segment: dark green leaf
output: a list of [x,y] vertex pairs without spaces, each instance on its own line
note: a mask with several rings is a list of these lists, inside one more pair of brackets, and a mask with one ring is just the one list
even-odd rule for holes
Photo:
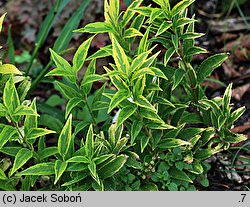
[[1,130],[0,135],[0,151],[4,145],[11,139],[13,135],[17,133],[16,129],[10,126],[3,126],[5,127]]
[[208,58],[202,62],[197,71],[197,76],[198,80],[200,83],[213,72],[214,69],[218,67],[228,58],[227,54],[223,53],[219,53],[221,54],[217,54]]
[[127,119],[132,115],[134,114],[137,108],[135,105],[130,105],[128,106],[127,106],[121,109],[121,110],[118,116],[117,123],[117,127],[118,127]]
[[86,156],[91,160],[93,156],[94,152],[94,140],[93,127],[94,126],[90,125],[87,135],[86,139],[85,148]]
[[54,168],[55,172],[55,179],[54,184],[58,183],[57,182],[60,178],[66,169],[67,167],[67,162],[59,160],[56,160]]
[[92,41],[94,37],[94,36],[90,38],[81,44],[78,48],[74,56],[73,61],[73,67],[75,71],[79,71],[82,67],[86,59],[88,52],[88,50]]
[[15,157],[14,163],[12,168],[9,174],[9,176],[12,176],[14,173],[15,172],[20,168],[33,156],[33,152],[32,152],[29,150],[25,148],[24,148],[20,150]]
[[32,128],[28,131],[27,135],[25,135],[27,139],[27,140],[32,139],[33,139],[47,135],[47,134],[56,133],[56,132],[51,130],[40,128]]
[[72,137],[72,115],[70,115],[67,121],[62,130],[58,139],[58,151],[60,155],[64,158],[67,154],[69,149]]
[[108,178],[112,176],[119,171],[122,166],[124,165],[127,159],[126,159],[125,155],[120,155],[110,161],[101,168],[98,171],[99,176],[103,179],[104,179]]
[[185,172],[179,170],[173,167],[172,166],[169,170],[169,172],[170,176],[174,178],[175,179],[185,181],[191,183],[193,183],[192,179],[189,177],[188,176]]
[[79,28],[81,29],[74,30],[74,32],[89,33],[96,34],[110,32],[112,32],[112,28],[109,23],[103,22],[93,22],[95,23],[90,23],[85,26],[84,28]]
[[54,173],[54,163],[52,162],[48,162],[50,163],[40,163],[30,167],[27,169],[17,174],[17,175],[21,176],[19,175],[53,175]]
[[83,13],[90,1],[91,0],[87,0],[83,1],[76,11],[75,11],[71,17],[67,22],[60,34],[55,43],[53,49],[56,52],[60,52],[66,49],[73,36],[73,32],[72,31],[77,28],[81,20]]
[[189,145],[192,143],[179,139],[170,138],[166,138],[164,139],[163,139],[159,142],[158,147],[164,149],[174,148],[184,145]]

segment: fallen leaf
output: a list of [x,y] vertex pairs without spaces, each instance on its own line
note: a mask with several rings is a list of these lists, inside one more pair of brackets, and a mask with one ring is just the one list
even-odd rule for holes
[[222,64],[222,65],[225,75],[229,78],[233,78],[240,77],[241,75],[240,73],[236,71],[232,62],[228,59]]
[[91,45],[91,47],[95,47],[99,49],[105,46],[106,46],[106,42],[110,39],[109,38],[107,34],[99,34],[92,40]]
[[249,129],[250,129],[250,124],[246,125],[243,125],[235,127],[232,129],[230,130],[235,133],[240,133],[244,132]]
[[234,89],[233,89],[232,93],[232,97],[239,101],[241,100],[243,96],[250,88],[250,83],[249,83],[247,84],[246,84],[242,86],[238,87]]
[[233,61],[234,62],[245,62],[250,60],[250,36],[249,34],[247,35],[242,35],[237,39],[226,44],[220,51],[230,51],[231,54],[230,57]]

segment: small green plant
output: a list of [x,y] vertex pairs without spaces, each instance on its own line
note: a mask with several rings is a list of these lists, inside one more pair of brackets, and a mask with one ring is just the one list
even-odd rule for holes
[[[184,0],[172,7],[167,0],[154,0],[156,7],[148,6],[141,6],[144,0],[136,0],[132,2],[125,12],[120,12],[119,0],[105,0],[104,7],[105,22],[91,23],[74,32],[89,33],[94,35],[82,43],[76,51],[71,64],[51,48],[51,59],[56,67],[45,76],[63,76],[63,81],[55,81],[55,88],[60,91],[67,101],[65,113],[66,124],[58,132],[38,127],[36,104],[36,99],[31,102],[26,101],[21,89],[15,87],[15,81],[22,73],[13,66],[6,68],[5,64],[1,65],[0,71],[7,82],[4,88],[3,100],[0,106],[1,117],[5,117],[5,122],[1,125],[2,131],[0,135],[0,151],[14,159],[13,163],[3,164],[0,169],[0,189],[14,189],[18,181],[22,180],[22,190],[31,190],[38,180],[49,181],[44,189],[64,190],[195,190],[198,185],[208,186],[207,171],[211,168],[205,160],[215,154],[229,148],[231,143],[235,143],[246,140],[245,136],[230,131],[234,123],[244,112],[244,107],[231,111],[230,102],[232,90],[232,83],[227,87],[223,97],[208,99],[202,86],[203,81],[228,58],[226,53],[217,54],[206,59],[198,66],[192,65],[192,59],[194,55],[207,52],[205,49],[195,46],[195,39],[204,35],[195,32],[194,27],[195,21],[194,17],[188,19],[188,8],[195,0]],[[104,47],[92,55],[88,56],[88,51],[92,40],[98,33],[108,33],[112,44]],[[110,55],[114,61],[105,67],[106,73],[101,75],[96,73],[96,60]],[[93,93],[91,91],[94,81],[105,81],[101,88]],[[79,73],[85,62],[89,62],[85,75],[82,79]],[[168,64],[173,56],[178,58],[178,67],[173,67]],[[57,139],[53,146],[48,146],[45,140],[52,136]],[[110,116],[114,110],[118,111],[115,117]],[[176,95],[176,91],[182,91],[181,96]],[[6,187],[11,182],[12,188]]]

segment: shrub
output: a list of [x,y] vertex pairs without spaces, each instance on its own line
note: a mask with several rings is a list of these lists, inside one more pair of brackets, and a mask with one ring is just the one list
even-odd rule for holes
[[[227,87],[223,96],[211,99],[207,98],[202,84],[208,76],[228,58],[226,53],[217,54],[206,59],[198,66],[192,64],[193,55],[207,53],[205,49],[195,46],[195,40],[204,34],[194,32],[195,17],[188,18],[188,8],[195,0],[184,0],[171,7],[167,0],[154,0],[155,6],[141,6],[144,0],[134,0],[125,12],[120,12],[119,0],[105,1],[104,12],[105,21],[92,23],[74,32],[94,34],[90,38],[81,44],[75,53],[71,64],[51,49],[51,58],[56,67],[45,76],[63,76],[63,81],[55,81],[55,86],[67,100],[65,115],[66,122],[62,130],[58,132],[38,127],[36,101],[29,102],[25,99],[27,90],[24,86],[22,73],[12,65],[6,64],[0,65],[1,81],[6,79],[0,111],[2,119],[0,138],[0,151],[6,156],[12,157],[13,163],[3,164],[0,170],[0,188],[11,191],[21,180],[21,189],[30,191],[38,181],[47,181],[45,189],[62,190],[195,190],[198,185],[208,186],[207,173],[210,167],[206,159],[217,153],[229,148],[230,144],[246,140],[245,136],[230,131],[234,122],[244,113],[245,107],[232,111],[230,104],[232,84]],[[92,55],[88,56],[88,50],[95,35],[100,33],[108,33],[112,43],[102,48]],[[96,73],[96,60],[110,56],[115,60],[104,68],[107,72],[101,75]],[[100,89],[91,94],[92,85],[96,81],[106,81]],[[58,137],[56,145],[50,146],[45,142],[48,137]],[[85,75],[81,79],[79,73],[85,61],[89,62]],[[172,57],[178,58],[178,67],[171,67],[169,63]],[[115,109],[117,112],[115,117],[109,116]]]

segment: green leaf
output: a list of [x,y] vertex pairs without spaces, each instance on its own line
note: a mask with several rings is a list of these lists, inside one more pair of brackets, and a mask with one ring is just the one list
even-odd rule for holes
[[184,25],[188,24],[192,23],[196,21],[195,19],[192,19],[184,17],[182,18],[180,18],[175,22],[174,27],[176,28],[186,26]]
[[143,36],[143,34],[139,31],[138,30],[133,28],[128,28],[130,29],[125,30],[124,34],[124,38],[130,38],[139,36]]
[[82,172],[80,173],[76,175],[78,176],[74,177],[74,179],[69,181],[62,184],[62,186],[69,186],[79,182],[88,176],[89,176],[89,173]]
[[202,186],[207,187],[209,186],[209,180],[207,178],[203,178],[200,182]]
[[[84,94],[89,94],[91,90],[93,82],[96,80],[94,80],[95,78],[100,79],[97,77],[91,77],[91,75],[95,75],[96,65],[96,61],[95,59],[90,62],[86,71],[83,79],[81,83],[81,90],[82,90]],[[90,81],[87,85],[86,82],[92,79],[93,79],[93,81]]]
[[85,156],[76,156],[72,157],[65,162],[68,162],[83,163],[89,163],[89,159]]
[[55,178],[54,185],[55,185],[63,174],[67,167],[67,162],[59,160],[56,160],[54,168],[55,172]]
[[179,37],[182,39],[185,40],[191,39],[194,39],[204,36],[204,33],[199,33],[191,32],[187,32]]
[[128,24],[131,19],[133,18],[135,11],[132,10],[139,7],[139,5],[144,1],[142,0],[134,0],[129,6],[124,13],[122,22],[121,23],[124,27]]
[[143,15],[144,16],[150,17],[151,15],[151,13],[153,9],[154,8],[143,6],[137,8],[133,8],[133,11],[137,12]]
[[81,84],[81,87],[84,87],[89,84],[93,84],[93,82],[100,81],[105,79],[106,78],[101,75],[95,74],[93,74],[91,75],[86,76],[86,78],[84,78]]
[[175,108],[175,105],[173,104],[168,100],[160,96],[157,96],[155,99],[157,102],[163,105],[169,106]]
[[13,76],[12,75],[6,83],[4,88],[3,97],[3,102],[5,106],[5,107],[10,111],[8,112],[12,114],[20,104],[20,102],[18,94],[14,84]]
[[232,93],[232,83],[230,83],[226,89],[222,99],[222,109],[224,113],[226,116],[229,115],[230,111],[230,104]]
[[147,119],[151,120],[155,122],[164,124],[164,122],[159,116],[156,112],[157,111],[148,110],[150,109],[141,108],[140,111],[142,116]]
[[193,173],[199,175],[197,174],[201,174],[205,171],[204,170],[200,162],[200,161],[195,159],[192,164],[193,168],[194,169],[191,169],[187,170]]
[[171,191],[178,191],[178,187],[176,183],[170,183],[168,186],[168,190]]
[[33,156],[33,152],[25,148],[24,148],[20,150],[15,157],[14,163],[12,168],[9,174],[10,177],[20,168]]
[[3,126],[5,127],[1,130],[0,135],[0,151],[4,145],[11,139],[13,135],[17,133],[16,129],[10,126]]
[[187,57],[191,57],[198,54],[207,53],[207,50],[203,48],[195,46],[191,47],[187,50],[187,51],[185,55]]
[[170,176],[175,179],[188,182],[191,183],[193,183],[192,179],[189,177],[188,176],[185,172],[179,170],[174,167],[171,167],[168,172],[169,172]]
[[[26,115],[24,122],[24,134],[27,134],[29,130],[29,129],[33,128],[37,128],[37,116],[34,116]],[[30,108],[33,109],[34,112],[37,113],[36,104],[36,97],[31,103]]]
[[158,191],[158,186],[154,183],[148,183],[146,184],[141,187],[142,191]]
[[73,14],[69,20],[68,20],[60,34],[55,43],[53,49],[56,52],[60,52],[66,49],[73,36],[74,33],[72,31],[77,28],[82,18],[84,11],[90,2],[90,0],[84,0],[86,1],[82,1],[81,5],[78,8]]
[[56,88],[57,86],[61,92],[67,99],[71,99],[76,97],[80,97],[80,93],[72,87],[69,86],[65,84],[61,83],[57,81],[55,81]]
[[195,1],[196,0],[183,0],[181,1],[175,5],[171,11],[171,14],[172,18],[176,16],[176,15],[181,13],[181,12]]
[[160,18],[163,17],[164,11],[163,9],[157,8],[153,8],[153,9],[150,16],[149,22],[152,23],[154,22],[154,20],[158,19],[162,19]]
[[138,70],[133,73],[131,81],[132,80],[133,81],[141,77],[142,76],[146,75],[150,75],[155,76],[155,73],[149,68],[143,68]]
[[78,123],[77,122],[74,132],[75,136],[77,134],[82,130],[89,125],[90,125],[90,122],[82,121]]
[[131,144],[133,144],[136,138],[139,134],[140,133],[143,126],[142,122],[140,121],[136,121],[138,120],[134,121],[131,127],[130,134],[131,132]]
[[214,69],[218,67],[228,58],[227,54],[223,53],[221,53],[212,56],[203,61],[199,67],[197,71],[197,76],[199,83],[200,83],[213,72]]
[[180,84],[186,73],[186,71],[180,68],[179,68],[177,69],[176,69],[173,77],[174,85],[173,83],[172,90],[173,90]]
[[230,125],[234,123],[235,121],[239,119],[239,117],[241,117],[246,110],[245,106],[244,106],[240,108],[239,108],[231,113],[230,117],[228,119],[228,125]]
[[93,22],[95,23],[90,23],[85,26],[84,28],[79,28],[81,29],[74,30],[74,32],[86,33],[97,34],[101,33],[112,32],[112,28],[109,23],[103,22]]
[[184,112],[182,117],[181,118],[179,122],[180,124],[184,123],[195,124],[202,124],[203,122],[202,118],[201,118],[200,114],[196,114],[187,112]]
[[51,156],[55,156],[58,152],[58,148],[56,147],[49,147],[44,149],[40,152],[39,153],[39,158],[42,160],[46,158]]
[[149,127],[147,128],[154,129],[162,130],[171,129],[177,129],[175,127],[168,124],[164,124],[160,123],[161,124],[157,123],[151,123],[147,125]]
[[22,75],[22,72],[17,69],[14,65],[8,64],[2,64],[4,65],[0,65],[0,74],[13,74]]
[[113,154],[119,155],[118,154],[122,151],[124,151],[124,149],[128,148],[126,145],[128,141],[128,138],[124,137],[125,138],[118,139],[118,140],[114,149],[113,150]]
[[45,76],[63,76],[69,81],[72,83],[75,83],[77,78],[76,74],[71,66],[66,60],[51,49],[50,48],[51,56],[51,57],[56,66],[56,68],[55,68],[46,74]]
[[125,163],[127,159],[125,155],[120,155],[110,161],[101,168],[98,171],[99,176],[103,179],[104,179],[108,178],[112,176],[120,170],[120,169]]
[[142,64],[146,61],[149,54],[151,53],[152,49],[152,47],[150,50],[140,54],[133,60],[131,64],[130,71],[132,73],[136,70],[141,67]]
[[112,40],[113,53],[113,57],[118,70],[119,70],[124,73],[127,74],[129,73],[129,70],[130,66],[127,55],[125,54],[124,50],[116,39],[112,36],[111,40]]
[[47,134],[56,133],[55,131],[50,130],[42,128],[32,128],[28,131],[27,135],[25,135],[27,139],[27,140],[32,139],[33,139],[47,135]]
[[61,155],[64,159],[67,154],[69,149],[72,137],[72,115],[70,115],[67,121],[62,130],[58,139],[58,151],[60,155]]
[[190,145],[191,143],[180,139],[170,138],[166,138],[164,139],[163,139],[159,142],[158,147],[164,149],[174,148],[185,145]]
[[92,177],[100,184],[96,170],[96,165],[94,161],[90,161],[89,165],[88,163],[88,168]]
[[172,23],[167,21],[163,21],[163,22],[159,28],[156,34],[156,36],[159,36],[160,35],[169,29],[172,25]]
[[62,70],[67,70],[65,71],[69,70],[70,71],[72,67],[71,66],[64,58],[59,55],[54,51],[51,49],[50,48],[51,57],[57,68],[61,69]]
[[150,29],[151,27],[149,26],[146,31],[140,42],[138,47],[138,51],[137,54],[140,54],[148,51],[148,45],[149,47],[148,40]]
[[109,113],[123,101],[129,97],[130,96],[130,92],[128,90],[122,89],[124,90],[118,90],[112,98],[109,105],[108,113]]
[[103,109],[107,109],[109,107],[109,103],[108,102],[100,101],[95,101],[94,103],[93,101],[92,110],[93,111],[98,111]]
[[68,103],[67,103],[65,115],[65,118],[67,118],[69,114],[70,114],[73,109],[74,108],[79,105],[80,105],[81,102],[83,102],[83,99],[76,97],[71,99],[70,99]]
[[0,117],[4,116],[2,117],[6,116],[6,111],[7,113],[6,108],[1,102],[0,104]]
[[49,162],[47,163],[41,163],[34,165],[23,171],[17,174],[18,176],[25,175],[33,175],[31,176],[38,175],[53,175],[55,173],[54,168],[54,164],[53,162]]
[[86,60],[91,60],[95,59],[102,58],[109,56],[112,56],[112,45],[108,45],[106,46],[101,48],[96,52],[92,55],[87,58]]
[[168,79],[162,71],[158,68],[154,67],[150,67],[150,68],[155,75],[156,76],[160,78],[162,78],[166,80],[168,80]]
[[117,122],[116,126],[118,127],[126,120],[132,115],[134,114],[137,108],[135,105],[130,105],[128,106],[124,106],[126,107],[122,108],[118,116]]
[[77,172],[82,171],[86,171],[88,169],[87,165],[86,165],[82,163],[69,163],[68,166],[67,171]]
[[15,157],[18,152],[21,148],[22,147],[4,147],[0,149],[0,153],[1,152],[5,154],[10,156]]
[[39,116],[36,111],[34,111],[31,107],[23,105],[21,105],[17,107],[13,114],[13,116],[25,116],[23,115],[32,116]]
[[86,59],[90,45],[94,37],[94,36],[90,38],[81,44],[78,48],[74,56],[73,61],[73,67],[75,71],[79,71],[82,67]]
[[238,143],[244,141],[248,139],[246,135],[240,134],[235,134],[235,136],[226,136],[224,140],[227,142],[232,143]]
[[166,67],[170,59],[174,54],[175,52],[175,48],[173,47],[169,47],[171,48],[168,48],[164,56],[164,66]]
[[3,22],[5,17],[7,13],[4,13],[0,18],[0,32],[1,34],[2,26]]
[[39,47],[42,46],[48,35],[55,21],[64,8],[70,1],[71,0],[57,0],[53,7],[52,7],[44,20],[41,25],[39,29],[39,31],[37,35],[36,34],[36,38],[35,42],[36,44],[40,44]]
[[94,151],[94,140],[93,127],[91,124],[88,130],[86,139],[85,148],[86,155],[89,159],[90,161],[93,157]]
[[196,152],[194,156],[196,159],[200,160],[204,160],[210,157],[216,153],[217,153],[216,150],[212,149],[201,149],[201,150]]
[[92,160],[97,164],[95,165],[98,165],[104,162],[110,158],[115,156],[113,155],[115,154],[104,154],[106,155],[102,155],[98,157],[96,157]]
[[142,136],[140,142],[141,149],[141,153],[145,152],[144,151],[144,150],[148,144],[150,139],[150,136]]
[[190,128],[186,128],[182,130],[178,133],[178,137],[185,140],[188,140],[193,138],[197,135],[201,134],[205,129],[203,128],[198,128],[188,127]]
[[8,178],[5,174],[3,170],[0,168],[0,180],[8,180]]
[[157,111],[156,110],[154,107],[144,96],[140,95],[140,97],[139,95],[135,101],[136,104],[141,107],[146,108],[153,111]]

